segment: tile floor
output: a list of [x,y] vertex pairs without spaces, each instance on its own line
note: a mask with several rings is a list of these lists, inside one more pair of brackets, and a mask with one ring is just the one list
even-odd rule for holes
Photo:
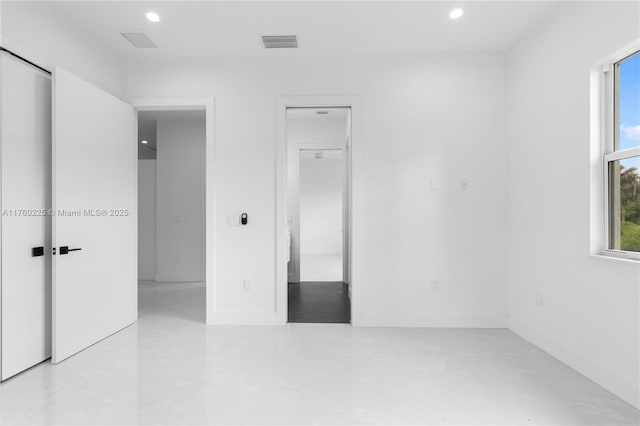
[[140,320],[134,325],[58,365],[44,363],[0,385],[0,423],[5,424],[389,424],[638,425],[640,412],[552,357],[505,329],[446,329],[356,328],[341,324],[291,324],[280,327],[204,326],[204,291],[201,284],[142,283],[140,290]]
[[288,322],[293,323],[350,323],[350,302],[348,292],[348,285],[342,282],[306,282],[302,283],[288,283]]

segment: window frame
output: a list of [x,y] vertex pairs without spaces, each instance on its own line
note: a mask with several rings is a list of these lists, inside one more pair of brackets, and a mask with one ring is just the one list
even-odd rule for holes
[[602,145],[601,166],[603,189],[602,210],[603,224],[603,237],[601,254],[610,257],[640,261],[640,252],[611,249],[611,232],[610,213],[612,207],[610,193],[610,177],[609,166],[612,162],[640,156],[640,146],[619,150],[615,149],[616,138],[619,137],[619,130],[616,125],[617,79],[616,64],[635,54],[640,52],[640,40],[619,51],[602,65],[602,92],[601,105],[603,113],[602,122]]

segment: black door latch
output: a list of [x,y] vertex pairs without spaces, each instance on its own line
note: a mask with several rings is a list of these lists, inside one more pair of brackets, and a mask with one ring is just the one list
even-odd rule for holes
[[61,255],[65,255],[73,251],[79,251],[83,249],[79,248],[75,248],[71,249],[67,246],[60,246],[59,250],[59,254]]

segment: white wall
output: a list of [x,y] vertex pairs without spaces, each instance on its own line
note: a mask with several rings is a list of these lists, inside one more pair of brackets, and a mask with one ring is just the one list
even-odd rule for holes
[[120,96],[122,87],[121,63],[117,55],[96,38],[85,30],[77,23],[60,11],[52,3],[29,1],[0,1],[1,19],[1,45],[51,71],[56,66],[61,67],[94,85],[116,96]]
[[341,254],[343,250],[342,229],[342,210],[344,165],[341,155],[336,158],[315,159],[311,158],[301,158],[300,163],[300,249],[301,255],[310,254]]
[[[132,60],[125,63],[124,94],[128,98],[208,96],[216,97],[216,192],[215,205],[216,217],[215,290],[208,293],[209,318],[215,322],[276,323],[275,284],[275,179],[276,97],[299,95],[358,95],[362,98],[361,140],[353,142],[354,241],[353,286],[358,288],[358,317],[353,320],[360,325],[378,325],[499,327],[506,324],[506,203],[505,56],[492,53],[464,54],[459,53],[392,57],[308,58],[277,57],[164,60]],[[227,227],[227,217],[243,211],[250,212],[250,226]],[[461,192],[458,183],[461,176],[470,178],[470,190]],[[441,183],[440,191],[429,190],[429,177],[437,177]],[[440,280],[440,293],[430,293],[430,281]],[[243,278],[253,281],[252,291],[243,291]]]
[[157,122],[156,198],[157,244],[156,277],[157,281],[204,281],[204,253],[205,249],[204,206],[204,173],[205,121],[204,112],[166,112]]
[[[511,50],[509,58],[509,197],[508,284],[510,328],[637,407],[639,403],[640,349],[640,270],[639,265],[590,257],[590,132],[589,112],[590,68],[597,62],[640,36],[639,3],[587,2],[564,4],[534,31]],[[539,308],[534,302],[535,292],[543,292],[543,306]]]
[[156,160],[152,159],[138,160],[138,268],[138,276],[139,280],[155,280],[156,268]]

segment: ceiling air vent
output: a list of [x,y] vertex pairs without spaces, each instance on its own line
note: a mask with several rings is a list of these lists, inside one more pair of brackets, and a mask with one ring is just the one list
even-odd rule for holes
[[122,35],[137,48],[156,48],[157,46],[146,34],[138,32],[123,32]]
[[284,35],[280,36],[261,36],[265,49],[281,48],[298,48],[297,36],[293,35]]

